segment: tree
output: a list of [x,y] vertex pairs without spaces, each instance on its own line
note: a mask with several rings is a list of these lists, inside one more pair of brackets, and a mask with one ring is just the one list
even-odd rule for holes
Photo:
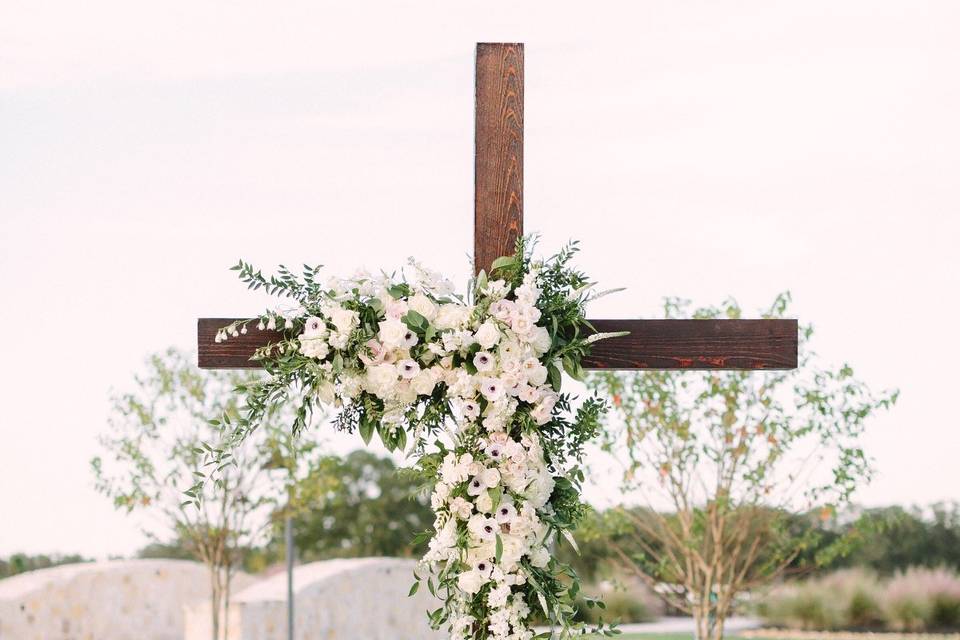
[[420,490],[419,479],[408,470],[398,470],[390,458],[377,456],[367,451],[357,450],[344,457],[325,456],[311,463],[308,474],[296,486],[296,499],[300,508],[295,512],[295,542],[302,558],[314,560],[341,557],[374,556],[419,556],[425,549],[425,544],[413,544],[414,535],[431,527],[434,517],[428,500]]
[[220,620],[230,600],[230,587],[243,551],[263,538],[272,511],[287,498],[285,489],[296,479],[298,465],[307,462],[314,444],[290,436],[289,416],[273,413],[266,415],[257,433],[218,470],[216,480],[203,485],[201,500],[188,500],[183,491],[192,484],[204,457],[222,438],[221,420],[236,418],[239,409],[233,389],[260,375],[255,373],[203,372],[196,368],[185,354],[172,349],[149,357],[145,371],[134,379],[134,391],[113,396],[109,430],[99,439],[105,454],[91,460],[97,490],[112,499],[115,506],[128,512],[141,511],[148,519],[144,532],[156,543],[170,543],[183,548],[209,568],[211,597],[211,629],[214,640],[227,636],[226,619]]
[[[876,395],[854,377],[851,367],[824,368],[806,347],[813,328],[803,327],[800,366],[796,371],[754,372],[626,372],[592,374],[588,385],[612,398],[613,409],[607,431],[606,447],[627,453],[623,486],[642,500],[646,508],[619,510],[610,516],[613,529],[631,534],[632,545],[612,544],[621,563],[653,584],[671,605],[694,615],[699,639],[722,639],[725,621],[738,594],[783,572],[804,550],[814,544],[815,528],[798,526],[791,513],[799,508],[829,518],[871,474],[870,461],[858,442],[870,415],[895,403],[897,392]],[[741,308],[730,300],[720,307],[696,309],[693,318],[741,317]],[[790,297],[784,293],[762,316],[766,318],[784,317]],[[664,314],[669,318],[687,315],[688,302],[668,299]],[[831,551],[823,548],[820,557],[827,558]]]

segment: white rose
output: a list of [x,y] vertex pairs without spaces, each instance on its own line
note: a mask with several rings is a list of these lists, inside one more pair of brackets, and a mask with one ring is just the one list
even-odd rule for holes
[[415,296],[409,299],[409,307],[427,319],[428,321],[433,322],[437,315],[439,308],[429,297],[419,292]]
[[473,505],[468,501],[462,497],[459,496],[450,501],[449,508],[452,514],[456,517],[462,520],[466,520],[470,518],[473,510]]
[[475,570],[472,570],[462,573],[458,577],[458,588],[468,594],[476,594],[489,579],[484,577],[481,573]]
[[542,568],[546,567],[550,560],[550,553],[544,546],[540,545],[534,549],[530,555],[530,560],[533,567]]
[[526,339],[529,335],[535,325],[531,319],[522,315],[515,315],[511,321],[511,328],[519,337]]
[[551,348],[552,344],[549,332],[545,327],[534,326],[528,337],[530,346],[541,355],[547,352]]
[[500,481],[500,472],[495,468],[489,468],[482,471],[479,475],[481,480],[485,487],[490,488],[496,487]]
[[536,358],[529,358],[522,363],[522,368],[529,383],[534,386],[538,386],[542,385],[546,382],[548,374],[547,368],[540,363]]
[[434,368],[422,370],[412,381],[411,385],[414,391],[420,395],[428,395],[432,394],[437,382],[439,376]]
[[380,364],[367,369],[366,382],[368,390],[376,395],[381,396],[388,395],[395,385],[399,375],[395,366],[391,364]]
[[309,338],[301,336],[299,339],[300,345],[299,352],[305,356],[311,358],[316,358],[321,360],[327,357],[329,353],[329,345],[321,338]]
[[488,491],[482,491],[476,498],[476,506],[478,511],[484,513],[490,513],[493,509],[492,497],[490,495]]
[[380,322],[378,336],[381,342],[388,347],[397,348],[403,345],[407,334],[409,330],[405,324],[399,320],[388,320]]
[[347,334],[359,323],[359,315],[355,311],[339,307],[334,307],[329,313],[331,321],[340,333]]
[[500,331],[492,321],[487,320],[479,327],[474,336],[476,341],[484,349],[490,350],[500,340]]
[[461,328],[466,322],[473,311],[469,308],[459,304],[450,303],[441,305],[437,313],[433,324],[438,330],[455,329]]

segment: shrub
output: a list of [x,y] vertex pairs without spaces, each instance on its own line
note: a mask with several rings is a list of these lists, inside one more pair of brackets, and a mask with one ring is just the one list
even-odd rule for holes
[[651,621],[662,615],[663,606],[657,597],[642,583],[634,582],[629,584],[605,582],[587,592],[599,592],[602,596],[603,608],[598,606],[590,607],[581,593],[577,598],[578,620],[592,624],[596,624],[602,616],[605,622],[635,623]]
[[933,630],[950,629],[960,627],[960,576],[945,568],[934,569],[918,568],[911,568],[894,576],[888,583],[884,595],[884,600],[886,615],[890,628],[900,630]]
[[822,577],[780,585],[761,599],[757,611],[767,624],[784,627],[812,630],[861,629],[883,629],[903,631],[947,630],[960,628],[960,576],[947,569],[912,568],[882,583],[875,573],[867,570],[843,570]]
[[759,613],[768,623],[791,628],[829,630],[848,628],[873,628],[881,626],[883,620],[876,577],[873,573],[863,570],[842,570],[824,577],[786,584],[774,590],[760,602]]

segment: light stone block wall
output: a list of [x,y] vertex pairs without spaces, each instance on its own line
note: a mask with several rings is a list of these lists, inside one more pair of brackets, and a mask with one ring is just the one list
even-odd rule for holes
[[[408,597],[416,561],[391,558],[362,558],[317,562],[297,567],[294,572],[295,640],[437,640],[447,637],[445,633],[430,631],[425,612],[441,606],[424,588],[412,597]],[[286,573],[279,573],[236,593],[230,606],[227,640],[286,640]],[[209,604],[208,604],[187,607],[185,640],[210,640]]]
[[[209,578],[206,568],[200,563],[175,560],[126,560],[68,565],[25,573],[0,581],[0,640],[182,640],[184,631],[184,606],[209,598]],[[237,590],[251,583],[251,578],[242,573],[236,580]]]

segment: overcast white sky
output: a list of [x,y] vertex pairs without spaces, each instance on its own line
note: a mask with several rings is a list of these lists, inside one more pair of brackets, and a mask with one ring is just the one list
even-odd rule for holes
[[[336,272],[398,265],[413,253],[464,282],[472,240],[473,49],[475,41],[526,41],[526,223],[551,248],[573,236],[583,241],[582,265],[605,285],[629,288],[593,310],[598,316],[655,316],[662,295],[682,295],[707,304],[734,294],[747,308],[763,306],[781,289],[794,292],[796,316],[819,327],[818,350],[831,361],[847,360],[876,388],[900,386],[903,398],[894,411],[872,423],[867,441],[881,475],[857,496],[866,505],[960,499],[955,372],[960,350],[953,336],[960,286],[960,3],[910,0],[590,3],[538,2],[166,2],[5,0],[0,6],[0,335],[4,336],[0,389],[0,552],[130,553],[144,541],[133,524],[93,491],[88,464],[105,423],[110,388],[123,388],[146,354],[170,345],[194,346],[196,316],[247,314],[263,308],[226,270],[239,256],[264,266],[321,262]],[[611,487],[593,487],[597,499]]]

